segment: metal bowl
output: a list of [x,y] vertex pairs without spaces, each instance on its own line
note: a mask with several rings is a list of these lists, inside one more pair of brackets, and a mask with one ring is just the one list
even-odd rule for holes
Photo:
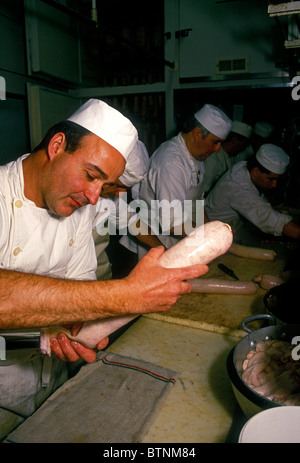
[[[246,318],[242,323],[242,327],[248,334],[232,349],[227,358],[227,372],[231,381],[233,391],[241,409],[247,418],[251,417],[265,409],[284,406],[260,395],[253,390],[246,384],[242,378],[242,365],[249,351],[255,347],[257,343],[264,341],[273,340],[290,341],[296,336],[300,336],[300,325],[290,325],[282,324],[276,325],[276,319],[272,315],[266,314],[259,314]],[[247,325],[251,322],[258,320],[258,319],[267,321],[270,325],[269,326],[252,331]]]
[[265,305],[269,313],[275,316],[278,321],[282,323],[293,324],[300,324],[300,313],[297,302],[299,299],[299,282],[294,280],[290,281],[274,287],[267,291],[263,299]]

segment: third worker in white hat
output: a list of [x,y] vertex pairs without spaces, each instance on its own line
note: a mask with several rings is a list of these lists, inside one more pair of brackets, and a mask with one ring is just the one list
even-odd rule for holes
[[[150,225],[154,233],[165,247],[169,248],[185,236],[187,228],[182,224],[188,222],[192,227],[197,221],[197,212],[195,207],[187,213],[184,209],[185,201],[190,200],[189,204],[195,205],[197,200],[203,198],[204,160],[214,153],[219,151],[222,142],[227,136],[231,129],[232,122],[226,114],[214,105],[206,104],[188,121],[182,132],[160,145],[150,158],[150,164],[148,172],[140,187],[140,198],[147,206],[145,210],[146,215],[151,210],[151,221]],[[172,203],[175,207],[164,212],[160,204],[165,204],[167,209]],[[144,253],[139,249],[139,258]],[[153,223],[153,217],[157,218],[157,223]],[[148,217],[144,217],[145,222]]]
[[260,121],[255,123],[252,133],[250,137],[250,142],[246,148],[241,151],[236,155],[235,162],[243,161],[247,160],[254,154],[256,154],[260,147],[265,144],[275,143],[273,142],[275,127],[267,121]]
[[283,149],[273,144],[266,144],[261,146],[256,155],[251,157],[248,161],[242,161],[232,166],[217,183],[207,196],[205,207],[209,220],[221,220],[232,226],[235,230],[234,241],[246,239],[249,244],[249,238],[255,236],[258,240],[265,234],[277,236],[284,236],[294,239],[300,239],[300,226],[293,222],[292,216],[281,213],[274,209],[265,196],[268,192],[276,188],[278,181],[288,168],[290,159]]

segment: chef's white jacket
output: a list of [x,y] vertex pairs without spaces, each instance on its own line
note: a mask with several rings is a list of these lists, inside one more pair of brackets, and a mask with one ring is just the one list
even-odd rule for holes
[[209,190],[213,187],[217,181],[233,164],[233,158],[231,158],[221,146],[219,152],[214,153],[207,158],[204,162],[205,170],[205,174],[203,184],[203,189],[206,194]]
[[118,196],[114,196],[110,198],[100,198],[95,206],[95,216],[93,222],[93,236],[95,245],[97,261],[97,266],[96,275],[98,280],[106,280],[112,278],[111,264],[110,263],[106,251],[105,252],[110,240],[110,235],[116,235],[117,231],[122,235],[124,234],[123,238],[128,234],[128,225],[133,214],[127,202],[127,194],[122,193]]
[[[24,194],[24,183],[22,161],[28,154],[0,168],[0,265],[2,269],[8,269],[68,279],[89,280],[95,280],[96,261],[95,250],[92,234],[92,219],[94,215],[94,210],[92,206],[86,206],[76,211],[69,217],[58,217],[51,214],[48,210],[36,207],[34,203],[26,198]],[[25,417],[33,413],[38,406],[59,386],[67,379],[67,364],[55,358],[42,355],[38,349],[18,349],[7,351],[6,360],[0,360],[0,412],[2,407]]]
[[242,226],[241,216],[246,219],[265,233],[272,234],[276,236],[282,235],[282,231],[285,224],[292,220],[291,216],[275,211],[264,195],[260,193],[254,184],[251,180],[246,161],[241,161],[233,166],[224,174],[211,191],[206,198],[205,209],[208,217],[211,221],[218,220],[228,223],[237,230]]
[[26,155],[13,162],[0,167],[0,221],[1,225],[0,238],[0,268],[70,279],[87,280],[95,280],[96,261],[94,245],[92,237],[92,222],[94,211],[91,205],[86,206],[77,210],[70,217],[58,217],[52,214],[46,209],[36,207],[34,203],[24,196],[24,184],[22,163]]
[[[195,209],[189,211],[186,207],[183,214],[184,200],[192,200],[195,207],[195,200],[201,200],[203,195],[203,186],[202,184],[205,170],[203,161],[197,161],[189,152],[180,132],[178,135],[163,143],[153,154],[150,159],[150,163],[148,173],[141,183],[139,195],[140,199],[147,204],[147,208],[141,207],[140,216],[145,223],[149,223],[154,233],[167,248],[178,242],[180,238],[175,236],[170,236],[170,228],[181,225],[184,221],[193,220],[197,222],[198,215]],[[179,208],[170,208],[170,220],[164,216],[159,203],[164,200],[168,200],[169,204],[173,201]],[[196,206],[203,209],[203,203],[202,200]],[[159,224],[161,227],[161,233],[159,233]],[[199,214],[200,219],[204,216]],[[149,217],[149,211],[152,216]]]

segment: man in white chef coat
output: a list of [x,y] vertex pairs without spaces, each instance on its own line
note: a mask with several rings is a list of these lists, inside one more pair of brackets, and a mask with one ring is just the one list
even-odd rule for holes
[[236,232],[235,239],[238,239],[243,234],[244,222],[252,224],[258,230],[264,233],[276,236],[286,236],[290,238],[296,239],[300,238],[300,226],[293,222],[293,217],[279,212],[274,209],[265,197],[265,193],[275,188],[280,177],[285,173],[290,161],[289,156],[284,152],[282,148],[272,144],[266,144],[261,146],[256,155],[251,158],[247,161],[241,161],[230,168],[222,177],[211,191],[206,199],[205,210],[210,221],[219,220],[227,223],[233,227]]
[[[187,234],[185,230],[192,231],[189,227],[184,227],[187,223],[193,228],[197,220],[196,200],[201,199],[203,194],[204,160],[213,153],[219,151],[222,142],[227,136],[230,131],[232,122],[226,114],[214,105],[206,104],[196,113],[185,129],[176,136],[161,145],[150,158],[150,164],[147,176],[141,183],[139,197],[146,204],[145,211],[151,209],[153,217],[159,217],[159,223],[153,224],[153,219],[150,224],[154,233],[166,248],[170,247]],[[168,210],[169,218],[161,206],[165,200],[166,208],[173,203],[175,207]],[[186,209],[187,200],[193,209]],[[139,256],[143,253],[139,245]],[[147,222],[147,217],[143,216],[144,221]]]
[[218,153],[214,153],[204,161],[205,168],[204,183],[204,191],[206,195],[217,181],[234,163],[238,162],[238,154],[246,149],[250,142],[250,138],[252,133],[252,127],[244,122],[237,121],[233,121],[231,130],[225,141],[224,140]]
[[[102,101],[91,99],[80,107],[69,119],[50,129],[40,144],[35,150],[0,168],[0,328],[4,330],[80,323],[85,321],[121,315],[168,310],[179,297],[192,289],[186,279],[196,277],[206,272],[208,267],[200,265],[182,269],[165,269],[156,263],[164,251],[162,247],[151,250],[125,279],[113,281],[96,281],[96,258],[92,230],[92,223],[95,214],[94,207],[98,200],[103,185],[111,183],[122,175],[127,158],[138,139],[136,130],[132,123],[120,113]],[[27,418],[58,387],[67,379],[66,361],[75,361],[82,358],[88,362],[95,361],[95,352],[77,343],[71,343],[64,334],[51,340],[51,350],[57,355],[49,357],[41,354],[39,349],[20,349],[6,352],[6,360],[0,360],[0,413],[17,414]],[[1,417],[1,425],[11,419],[10,415]]]

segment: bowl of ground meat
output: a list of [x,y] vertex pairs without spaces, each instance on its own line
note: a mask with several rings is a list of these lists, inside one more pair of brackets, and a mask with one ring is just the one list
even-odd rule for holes
[[[287,406],[300,406],[300,325],[276,324],[276,318],[269,314],[261,314],[246,318],[242,323],[243,329],[248,333],[230,352],[227,359],[227,372],[231,381],[233,391],[243,413],[249,418],[262,411],[269,408]],[[252,331],[248,325],[259,318],[270,325]]]

